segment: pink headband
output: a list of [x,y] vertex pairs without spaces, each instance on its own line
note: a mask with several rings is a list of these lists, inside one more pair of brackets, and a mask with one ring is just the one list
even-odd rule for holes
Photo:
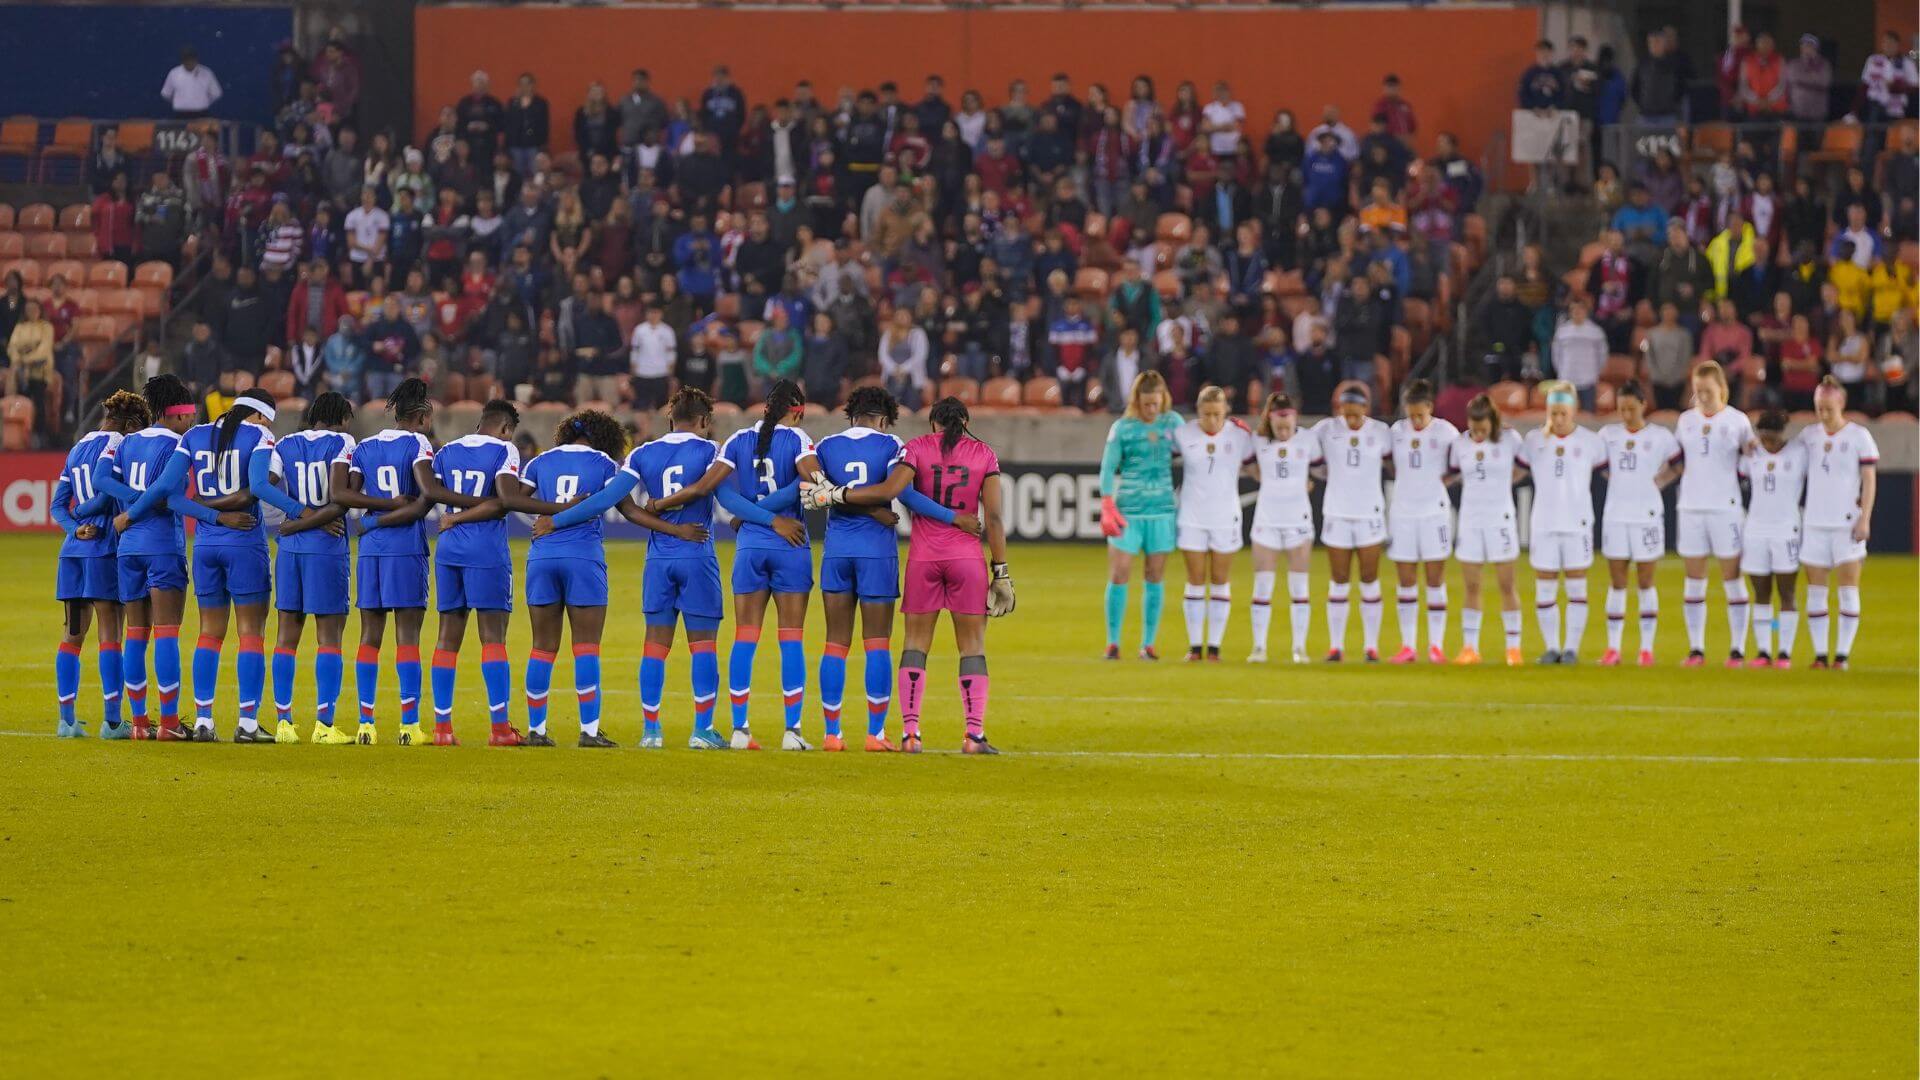
[[1846,399],[1846,393],[1843,387],[1821,384],[1814,392],[1814,399],[1817,404],[1821,402],[1831,400],[1844,406]]
[[196,414],[198,410],[197,406],[190,404],[184,404],[167,407],[163,412],[163,416],[171,417]]

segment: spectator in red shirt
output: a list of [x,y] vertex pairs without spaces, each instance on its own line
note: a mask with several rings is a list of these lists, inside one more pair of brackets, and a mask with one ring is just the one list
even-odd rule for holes
[[339,319],[350,314],[345,289],[333,276],[331,266],[324,260],[314,258],[293,288],[287,307],[285,341],[299,341],[304,330],[310,327],[323,333],[330,333],[339,326]]
[[1740,68],[1733,102],[1735,115],[1742,118],[1767,119],[1785,116],[1788,108],[1788,101],[1784,59],[1776,52],[1774,38],[1770,33],[1761,32],[1756,40],[1754,49],[1747,55]]
[[354,121],[361,81],[359,63],[338,39],[332,39],[325,45],[320,56],[314,60],[310,74],[334,109],[334,115],[340,122],[347,123]]
[[1382,93],[1371,110],[1372,115],[1385,115],[1388,134],[1405,141],[1411,139],[1417,129],[1417,123],[1413,107],[1401,94],[1401,83],[1397,74],[1389,73],[1382,82]]
[[1812,410],[1813,394],[1823,373],[1823,350],[1820,342],[1812,337],[1810,320],[1803,313],[1792,316],[1790,336],[1780,346],[1780,385],[1786,409],[1797,411]]
[[1743,65],[1753,50],[1749,31],[1745,26],[1736,24],[1732,29],[1729,44],[1719,58],[1716,73],[1716,80],[1722,113],[1730,113],[1733,107]]
[[1022,169],[1019,159],[1009,151],[1004,137],[996,135],[988,138],[985,150],[975,158],[974,169],[979,176],[983,191],[992,192],[1004,198],[1010,190],[1021,182]]
[[126,172],[113,174],[108,190],[94,199],[91,209],[94,236],[97,250],[102,257],[115,259],[127,265],[131,272],[137,237],[134,220],[135,206],[128,196],[128,184]]

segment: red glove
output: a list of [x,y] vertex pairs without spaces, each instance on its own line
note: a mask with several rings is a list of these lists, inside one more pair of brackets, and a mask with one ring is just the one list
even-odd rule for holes
[[1103,496],[1101,506],[1101,530],[1104,537],[1111,538],[1118,537],[1126,528],[1127,522],[1123,515],[1119,512],[1113,496]]

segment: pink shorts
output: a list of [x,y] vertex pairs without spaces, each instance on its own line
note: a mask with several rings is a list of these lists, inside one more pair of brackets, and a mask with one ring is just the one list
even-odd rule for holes
[[984,562],[978,557],[934,560],[909,560],[906,567],[903,610],[909,614],[930,613],[944,610],[957,614],[983,615],[987,612],[988,576]]

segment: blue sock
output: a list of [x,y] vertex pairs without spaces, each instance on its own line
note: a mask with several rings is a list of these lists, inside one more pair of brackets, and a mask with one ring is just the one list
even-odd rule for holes
[[847,664],[846,657],[848,649],[846,645],[828,642],[824,647],[818,668],[818,680],[822,704],[825,732],[827,736],[841,736],[842,713]]
[[266,669],[263,639],[257,636],[246,635],[240,638],[236,661],[238,713],[243,728],[257,728],[259,702],[265,689]]
[[80,681],[80,656],[81,646],[77,643],[62,642],[58,648],[55,667],[57,693],[60,724],[64,727],[73,724],[75,720],[75,707]]
[[797,729],[801,724],[807,673],[802,630],[798,628],[781,628],[779,632],[779,650],[786,728]]
[[435,722],[436,726],[451,726],[457,672],[458,652],[453,650],[436,649],[433,655],[430,679]]
[[555,657],[553,652],[534,649],[529,654],[524,681],[527,706],[528,725],[530,730],[544,732],[547,720],[548,699]]
[[639,668],[639,688],[645,737],[653,737],[661,735],[660,710],[664,693],[666,673],[666,660],[670,652],[670,646],[647,641]]
[[510,665],[505,644],[483,644],[481,671],[489,703],[489,721],[495,730],[505,729],[509,725]]
[[179,699],[182,669],[178,625],[154,626],[153,657],[154,681],[157,694],[162,727],[179,727]]
[[1142,641],[1143,647],[1151,647],[1156,643],[1164,604],[1164,582],[1143,582],[1143,605],[1142,610],[1143,622]]
[[202,635],[198,639],[192,655],[192,687],[194,696],[196,726],[201,721],[211,724],[214,703],[216,699],[223,640]]
[[601,712],[600,677],[600,645],[576,643],[573,647],[573,666],[581,729],[584,734],[598,734]]
[[296,690],[298,653],[296,649],[276,648],[271,661],[271,669],[276,718],[278,723],[291,723]]
[[121,684],[126,695],[129,715],[136,723],[145,724],[148,718],[147,699],[147,657],[150,630],[146,627],[129,627],[122,651]]
[[1110,583],[1106,586],[1105,597],[1105,619],[1108,645],[1119,645],[1128,598],[1128,586],[1123,583]]
[[753,664],[760,632],[759,627],[741,627],[736,629],[736,637],[730,653],[727,673],[733,728],[737,730],[748,727],[748,714]]
[[375,723],[379,672],[379,647],[363,644],[358,649],[356,660],[356,689],[358,697],[361,723],[370,724]]
[[318,646],[315,664],[316,698],[316,714],[317,722],[327,727],[333,727],[335,723],[335,710],[342,688],[344,672],[344,659],[339,646]]
[[869,638],[864,640],[865,652],[865,684],[869,718],[868,735],[884,736],[894,683],[889,638]]
[[121,722],[121,707],[123,676],[123,657],[120,643],[103,641],[99,644],[97,665],[102,687],[103,709],[103,720],[105,728],[117,728]]
[[422,687],[422,668],[418,646],[400,645],[396,647],[396,673],[400,699],[401,722],[404,727],[417,725],[419,721],[419,703]]
[[713,716],[720,684],[716,640],[690,641],[690,674],[695,713],[695,726],[697,730],[710,731],[713,727]]

